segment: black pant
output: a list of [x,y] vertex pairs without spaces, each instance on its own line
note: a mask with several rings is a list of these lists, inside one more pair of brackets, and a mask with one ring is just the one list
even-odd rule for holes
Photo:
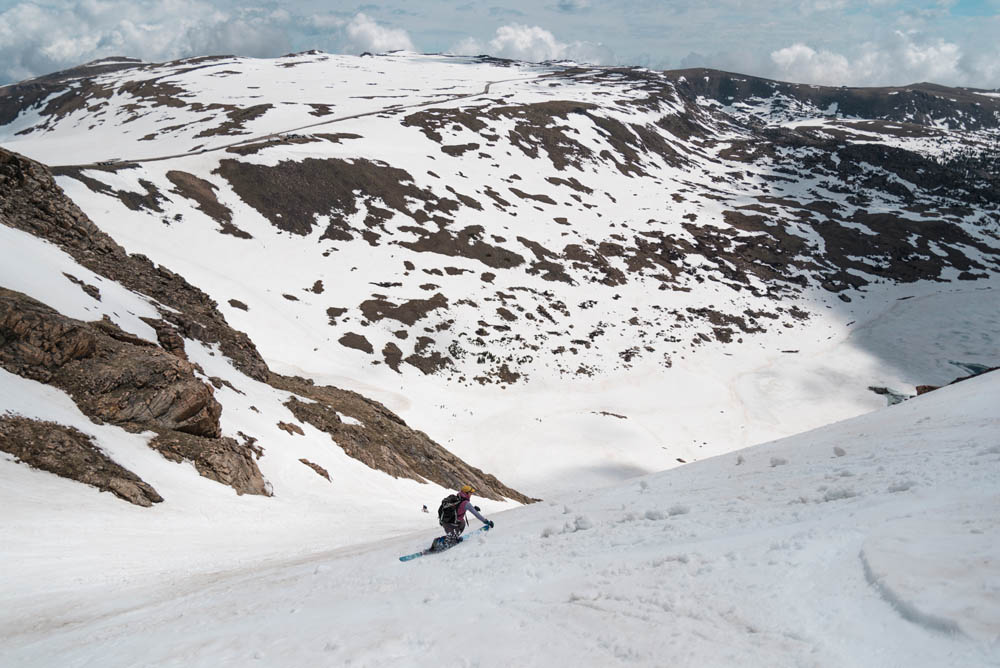
[[449,547],[460,541],[460,537],[466,527],[466,523],[463,520],[462,522],[450,523],[442,523],[441,525],[445,532],[445,541]]

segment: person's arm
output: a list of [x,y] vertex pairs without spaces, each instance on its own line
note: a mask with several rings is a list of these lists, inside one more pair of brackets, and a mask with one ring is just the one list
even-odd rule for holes
[[467,510],[472,512],[473,515],[485,524],[491,524],[486,518],[482,516],[475,506],[468,502]]

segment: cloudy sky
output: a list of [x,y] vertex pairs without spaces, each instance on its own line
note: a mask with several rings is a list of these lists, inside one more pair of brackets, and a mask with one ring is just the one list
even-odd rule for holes
[[710,3],[693,0],[525,0],[470,2],[463,0],[390,0],[360,4],[315,0],[281,2],[221,0],[0,0],[0,86],[106,56],[125,55],[152,62],[211,53],[269,57],[312,48],[338,53],[408,49],[417,51],[491,55],[534,61],[564,58],[598,64],[642,65],[658,69],[705,66],[793,81],[837,85],[897,85],[921,81],[986,88],[1000,88],[1000,0],[715,0]]

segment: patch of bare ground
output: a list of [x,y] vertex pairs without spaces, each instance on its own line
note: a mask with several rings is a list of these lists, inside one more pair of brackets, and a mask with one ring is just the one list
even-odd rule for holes
[[395,372],[400,373],[400,366],[403,356],[401,349],[394,342],[387,342],[383,348],[382,353],[384,362]]
[[519,372],[512,371],[505,362],[491,368],[488,372],[477,375],[472,379],[481,385],[494,384],[511,385],[517,382],[523,376]]
[[533,253],[536,259],[527,270],[528,275],[539,275],[545,280],[563,282],[572,285],[576,284],[566,271],[564,264],[557,262],[559,255],[547,249],[538,243],[522,237],[517,237],[518,241]]
[[510,186],[509,190],[518,197],[524,200],[536,201],[551,205],[555,205],[556,203],[552,198],[544,194],[530,194]]
[[461,203],[470,208],[482,211],[482,206],[478,201],[473,198],[456,191],[452,186],[449,185],[445,188],[458,199]]
[[577,166],[592,155],[591,150],[567,134],[566,128],[553,124],[553,119],[565,119],[571,113],[583,113],[596,108],[594,104],[568,101],[552,101],[526,105],[423,110],[407,116],[402,123],[406,126],[417,127],[429,138],[439,143],[443,142],[442,133],[456,124],[481,135],[483,131],[490,131],[490,126],[482,119],[497,120],[514,120],[515,126],[509,133],[508,139],[528,157],[537,158],[541,149],[560,171],[570,165]]
[[329,319],[329,324],[334,327],[337,323],[337,318],[347,312],[346,308],[330,307],[325,311]]
[[556,177],[548,177],[544,180],[554,185],[560,185],[568,187],[578,192],[581,192],[585,194],[593,194],[594,190],[580,183],[574,176],[567,179]]
[[461,157],[464,153],[475,150],[480,149],[480,144],[476,143],[466,143],[468,144],[450,145],[442,145],[441,150],[442,152],[454,157]]
[[443,355],[437,351],[422,354],[415,352],[404,359],[403,361],[412,366],[418,369],[423,373],[427,375],[433,374],[453,366],[453,361],[447,356]]
[[331,482],[332,482],[329,472],[323,467],[319,465],[304,458],[300,458],[299,461],[317,473],[317,474]]
[[438,230],[432,231],[417,226],[403,226],[398,229],[404,232],[411,232],[418,237],[418,241],[400,241],[399,245],[417,252],[427,252],[454,257],[463,257],[475,260],[495,269],[508,269],[524,264],[524,257],[501,246],[492,245],[482,240],[484,228],[478,225],[468,226],[461,230],[454,231],[441,224]]
[[290,435],[304,435],[305,433],[303,429],[297,424],[280,421],[277,423],[277,427]]
[[198,209],[220,224],[220,232],[244,239],[252,239],[252,235],[240,229],[232,223],[232,211],[220,202],[215,194],[216,186],[207,181],[196,176],[182,171],[173,170],[167,172],[166,177],[175,185],[175,192],[193,201],[198,205]]
[[279,139],[268,139],[249,143],[244,143],[237,146],[232,146],[226,149],[226,152],[242,156],[246,156],[255,154],[267,148],[284,144],[285,142]]
[[[272,376],[270,384],[317,403],[308,403],[293,396],[286,404],[296,418],[330,435],[332,447],[340,447],[347,454],[374,469],[386,472],[395,477],[412,479],[421,482],[430,481],[455,490],[463,484],[472,484],[484,497],[496,500],[507,498],[524,503],[535,501],[504,485],[493,476],[466,464],[430,439],[426,434],[412,429],[401,419],[381,404],[356,393],[327,386],[318,386],[302,378]],[[361,424],[347,424],[340,419],[337,412],[355,418]]]
[[370,354],[374,353],[374,348],[368,339],[362,335],[352,332],[348,332],[341,336],[338,341],[342,346],[358,350]]
[[390,318],[411,326],[434,310],[448,307],[448,300],[443,294],[437,293],[429,299],[415,299],[396,305],[382,298],[366,300],[360,304],[359,308],[366,319],[371,322],[376,322],[384,318]]
[[198,138],[213,136],[242,134],[245,124],[250,122],[262,116],[274,106],[270,104],[260,104],[248,107],[232,109],[227,112],[227,120],[220,125],[216,127],[205,130],[194,136]]
[[308,103],[308,106],[311,108],[310,115],[319,117],[333,114],[334,105],[319,103]]
[[[93,192],[110,196],[120,201],[132,211],[151,211],[159,213],[163,211],[160,203],[166,199],[152,183],[144,179],[139,179],[138,183],[143,188],[144,192],[114,189],[101,181],[86,174],[84,168],[70,167],[58,167],[51,170],[55,175],[72,177],[85,185]],[[130,169],[129,165],[120,167],[109,167],[87,168],[87,171],[101,171],[114,172],[120,169]]]
[[[459,208],[458,202],[437,196],[428,189],[418,188],[407,171],[380,163],[362,159],[349,160],[308,158],[301,161],[283,161],[274,166],[255,165],[234,160],[222,160],[218,170],[238,195],[279,229],[304,236],[310,233],[319,215],[330,215],[331,221],[322,238],[349,240],[360,231],[351,228],[346,218],[359,210],[359,203],[366,203],[368,211],[364,224],[366,230],[381,229],[395,211],[415,219],[429,220],[436,213],[453,213]],[[412,201],[424,202],[423,209],[413,209]]]
[[142,480],[135,474],[116,463],[94,444],[92,437],[74,428],[46,421],[41,421],[13,415],[0,415],[0,450],[8,453],[29,466],[95,487],[103,492],[107,491],[124,500],[139,506],[148,507],[163,500],[156,490]]
[[341,144],[344,140],[355,139],[362,139],[362,136],[354,133],[317,133],[312,136],[328,141],[329,143]]

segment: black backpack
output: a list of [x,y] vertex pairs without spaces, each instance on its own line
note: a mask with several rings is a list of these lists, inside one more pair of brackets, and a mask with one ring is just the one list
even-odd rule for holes
[[457,515],[457,510],[463,499],[457,495],[453,494],[444,498],[441,503],[438,510],[439,523],[443,525],[448,524],[456,524],[458,520]]

